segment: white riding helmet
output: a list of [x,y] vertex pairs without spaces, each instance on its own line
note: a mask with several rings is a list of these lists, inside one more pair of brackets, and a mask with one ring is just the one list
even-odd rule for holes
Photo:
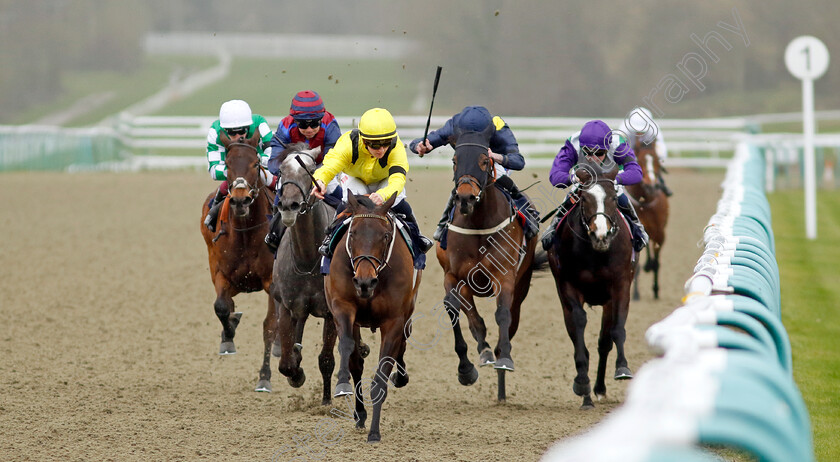
[[655,133],[658,132],[658,126],[654,120],[650,110],[644,107],[635,107],[630,113],[628,124],[630,129],[642,133],[651,132]]
[[249,126],[252,124],[252,113],[250,107],[245,101],[239,100],[233,100],[225,102],[221,107],[219,118],[221,128],[235,128]]

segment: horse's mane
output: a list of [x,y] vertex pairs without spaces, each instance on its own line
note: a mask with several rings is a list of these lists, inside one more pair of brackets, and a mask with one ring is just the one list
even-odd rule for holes
[[293,153],[297,153],[304,154],[315,160],[313,156],[308,152],[306,151],[307,147],[306,143],[301,142],[297,142],[287,146],[278,156],[279,160],[279,163],[283,163],[289,155]]
[[366,208],[370,210],[374,210],[377,206],[368,196],[356,196],[356,198],[360,206]]

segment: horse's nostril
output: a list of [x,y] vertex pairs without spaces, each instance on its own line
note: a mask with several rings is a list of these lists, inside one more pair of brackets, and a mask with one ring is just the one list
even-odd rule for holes
[[378,278],[374,277],[369,281],[369,285],[370,289],[371,289],[375,288],[378,282]]
[[293,202],[290,206],[290,210],[295,211],[299,209],[300,208],[300,204],[297,202]]

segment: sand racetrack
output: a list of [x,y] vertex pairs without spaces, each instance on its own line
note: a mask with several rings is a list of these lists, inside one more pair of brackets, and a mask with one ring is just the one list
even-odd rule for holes
[[[611,380],[614,350],[608,366],[607,399],[591,411],[579,411],[581,400],[572,393],[574,364],[558,298],[549,272],[535,278],[522,310],[521,328],[512,342],[517,371],[507,376],[508,403],[496,405],[496,372],[482,367],[477,384],[464,388],[456,379],[457,358],[449,332],[427,351],[409,346],[405,356],[412,382],[405,388],[391,390],[383,408],[382,443],[370,446],[351,424],[331,416],[329,407],[320,406],[321,379],[317,369],[321,320],[309,318],[303,352],[307,380],[302,388],[292,390],[272,360],[274,393],[253,392],[261,360],[265,293],[240,295],[235,299],[244,316],[236,336],[237,356],[218,357],[220,325],[213,311],[214,291],[209,277],[206,248],[198,230],[201,202],[215,185],[203,171],[130,173],[16,173],[0,175],[2,250],[0,257],[0,304],[5,326],[0,338],[0,454],[4,460],[289,460],[467,460],[536,460],[553,441],[585,430],[623,402],[627,383]],[[642,300],[630,304],[626,351],[633,372],[651,357],[643,341],[644,330],[678,306],[684,283],[700,253],[697,243],[719,197],[723,172],[704,173],[674,169],[667,179],[675,192],[663,255],[662,300],[653,301],[649,274],[642,274]],[[449,170],[412,169],[407,194],[425,233],[431,235],[452,183]],[[416,310],[430,314],[443,297],[442,272],[430,251]],[[587,346],[595,359],[600,307],[588,310]],[[491,346],[498,336],[490,302],[481,301],[478,309],[487,322]],[[513,176],[521,188],[538,178],[546,185],[547,171],[527,170]],[[414,334],[422,343],[434,338],[434,322],[416,325]],[[362,338],[378,353],[379,334],[365,330]],[[478,360],[473,338],[464,330],[472,360]],[[375,362],[373,353],[366,363],[365,377],[371,377]]]

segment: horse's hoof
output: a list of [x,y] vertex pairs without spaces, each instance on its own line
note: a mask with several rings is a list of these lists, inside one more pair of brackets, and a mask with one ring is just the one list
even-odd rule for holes
[[354,392],[352,385],[348,382],[343,383],[337,383],[333,397],[335,398],[339,398],[346,395],[353,396]]
[[326,397],[322,399],[322,403],[321,404],[322,406],[326,406],[330,405],[332,401],[331,398],[327,397]]
[[409,377],[407,373],[406,374],[402,374],[395,371],[390,374],[390,380],[396,388],[401,388],[407,385],[409,381]]
[[287,378],[288,384],[294,388],[300,388],[304,383],[306,378],[303,368],[298,369],[299,372],[292,376]]
[[615,374],[615,380],[628,380],[633,378],[631,370],[627,367],[617,367]]
[[580,410],[591,410],[595,408],[594,404],[590,396],[586,395],[585,397],[584,395],[582,406],[581,404]]
[[595,393],[596,400],[599,402],[606,398],[606,394],[604,393]]
[[508,371],[513,372],[514,370],[514,364],[512,358],[500,358],[495,361],[494,368]]
[[368,435],[367,442],[370,443],[377,443],[381,441],[381,436],[379,433],[373,434],[375,433],[371,433]]
[[493,351],[489,348],[485,348],[480,354],[479,362],[481,367],[487,366],[494,365],[496,361]]
[[231,355],[236,354],[236,349],[233,341],[223,341],[220,345],[219,355]]
[[361,343],[359,347],[358,348],[358,352],[362,358],[367,358],[370,353],[370,348],[367,344]]
[[259,380],[254,391],[257,392],[268,392],[268,393],[272,392],[271,384],[269,380],[262,379],[260,380]]
[[473,365],[470,371],[466,373],[458,373],[458,379],[460,384],[467,386],[474,384],[477,380],[479,375],[477,370]]
[[276,343],[274,343],[272,347],[272,356],[278,358],[282,356],[282,349],[280,344]]
[[[576,395],[580,396],[584,396],[588,397],[591,392],[591,387],[589,382],[582,384],[575,381],[573,384],[573,390]],[[589,400],[591,404],[591,397]]]

